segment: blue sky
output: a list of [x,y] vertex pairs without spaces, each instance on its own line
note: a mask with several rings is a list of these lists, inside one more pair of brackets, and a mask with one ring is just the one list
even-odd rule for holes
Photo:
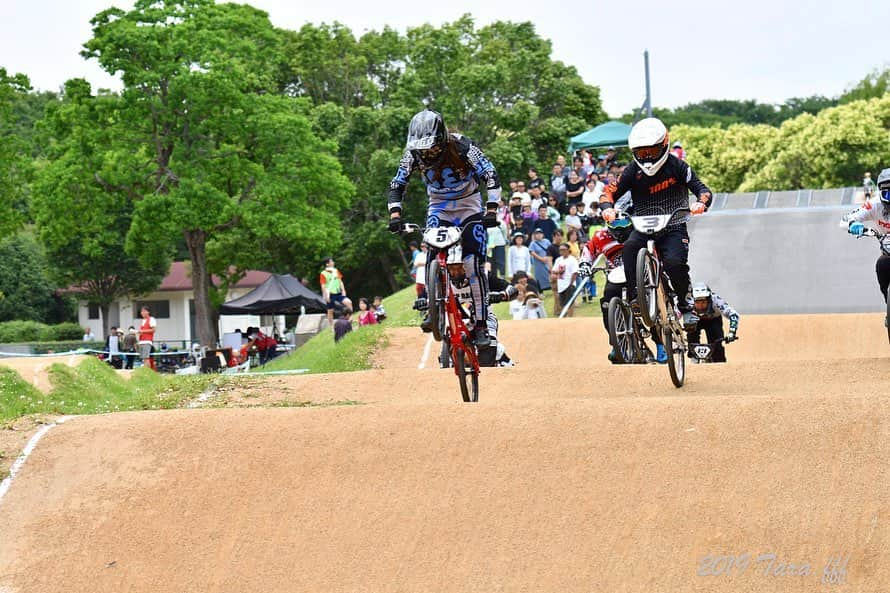
[[[755,99],[766,102],[780,102],[792,96],[836,95],[874,69],[890,64],[890,33],[880,27],[890,27],[890,2],[851,0],[842,3],[819,0],[800,2],[753,0],[726,2],[721,0],[609,2],[451,0],[443,2],[376,0],[340,0],[336,2],[293,0],[253,0],[249,3],[268,12],[274,25],[296,30],[306,22],[343,22],[357,34],[388,25],[400,30],[426,22],[438,24],[456,19],[463,13],[472,13],[479,25],[495,20],[534,21],[539,35],[552,40],[554,58],[575,66],[586,82],[601,86],[604,107],[612,116],[628,112],[644,100],[642,50],[650,50],[654,105],[672,107],[709,98]],[[26,73],[38,89],[57,89],[67,78],[81,76],[100,86],[116,88],[120,85],[78,54],[83,42],[91,37],[89,18],[111,4],[129,9],[133,0],[0,0],[0,65],[9,71]]]

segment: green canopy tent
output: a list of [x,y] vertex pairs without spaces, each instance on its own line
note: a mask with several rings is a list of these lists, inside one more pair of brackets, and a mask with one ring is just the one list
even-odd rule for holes
[[618,121],[609,121],[571,138],[569,147],[569,151],[573,151],[585,148],[604,148],[610,146],[626,146],[632,126]]

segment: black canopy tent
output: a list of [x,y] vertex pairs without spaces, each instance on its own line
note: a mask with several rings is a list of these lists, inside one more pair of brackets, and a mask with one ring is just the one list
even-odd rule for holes
[[221,315],[253,314],[257,315],[290,314],[300,313],[303,306],[307,313],[322,313],[326,311],[326,304],[322,297],[305,286],[296,278],[290,275],[273,274],[262,284],[243,296],[223,304],[220,309]]

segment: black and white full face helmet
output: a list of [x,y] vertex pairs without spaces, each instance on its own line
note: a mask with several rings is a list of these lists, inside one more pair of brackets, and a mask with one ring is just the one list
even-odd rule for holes
[[877,180],[878,193],[882,204],[886,207],[890,207],[890,168],[885,168],[880,173]]
[[447,129],[441,115],[437,112],[425,109],[414,116],[409,125],[406,147],[422,163],[426,166],[435,165],[443,155],[447,140]]

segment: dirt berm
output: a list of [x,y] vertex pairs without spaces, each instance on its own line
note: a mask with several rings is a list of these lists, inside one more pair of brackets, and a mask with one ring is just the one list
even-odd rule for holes
[[0,504],[0,592],[130,593],[439,592],[735,592],[890,591],[890,351],[880,315],[744,317],[739,342],[730,345],[728,365],[692,366],[684,389],[674,389],[664,366],[614,367],[604,362],[607,349],[599,319],[504,322],[501,333],[519,367],[484,370],[480,404],[460,404],[455,376],[432,367],[434,351],[419,370],[426,339],[415,330],[394,330],[378,370],[350,374],[272,378],[268,401],[287,396],[318,401],[355,400],[361,404],[310,408],[212,409],[80,417],[52,429],[40,443]]

